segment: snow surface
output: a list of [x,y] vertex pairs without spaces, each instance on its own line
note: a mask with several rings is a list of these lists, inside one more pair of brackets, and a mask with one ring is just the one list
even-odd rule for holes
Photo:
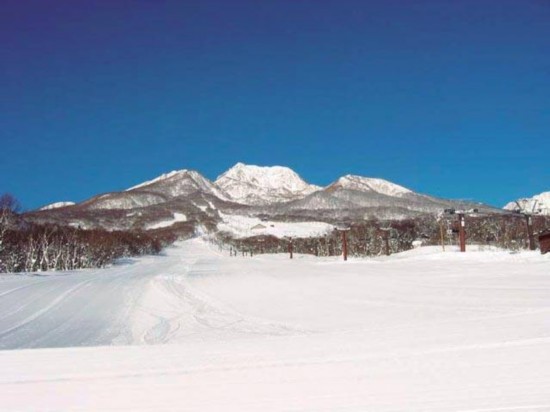
[[39,209],[37,210],[50,210],[65,207],[75,205],[75,203],[70,201],[59,201],[61,202],[56,202],[42,207]]
[[242,238],[261,235],[271,235],[280,238],[287,236],[299,237],[322,236],[334,229],[334,226],[324,222],[280,222],[269,220],[261,220],[256,217],[252,217],[236,215],[228,215],[218,212],[223,221],[217,224],[219,232],[229,232],[234,238]]
[[[223,221],[217,224],[217,230],[230,233],[236,238],[249,237],[259,235],[272,235],[281,239],[286,236],[299,237],[321,236],[333,230],[335,226],[322,222],[283,222],[267,220],[260,220],[259,218],[236,215],[229,215],[218,212]],[[254,228],[259,225],[265,228]]]
[[374,192],[390,196],[401,196],[408,193],[413,193],[411,190],[383,179],[377,178],[371,178],[353,175],[346,175],[328,187],[337,188],[341,188],[366,192]]
[[178,222],[186,222],[188,217],[184,214],[180,213],[174,213],[172,219],[160,221],[153,224],[151,224],[147,226],[147,230],[149,230],[163,228],[169,227],[173,225]]
[[531,198],[526,198],[518,199],[517,202],[510,202],[504,206],[504,210],[514,210],[518,209],[518,202],[522,212],[533,213],[540,213],[546,215],[550,215],[550,191],[544,192],[534,196]]
[[238,411],[508,411],[550,411],[550,257],[531,252],[513,254],[496,250],[459,253],[455,249],[421,248],[394,256],[343,262],[337,258],[318,258],[300,255],[290,261],[286,255],[262,255],[254,257],[233,257],[196,238],[169,248],[164,256],[138,258],[106,269],[32,275],[4,275],[0,277],[0,347],[7,350],[0,351],[0,397],[2,410],[25,410]]
[[216,179],[215,184],[228,194],[234,201],[245,204],[258,205],[281,202],[302,198],[309,194],[321,189],[320,187],[306,183],[299,175],[289,168],[280,166],[264,167],[252,165],[246,165],[242,163],[238,163]]

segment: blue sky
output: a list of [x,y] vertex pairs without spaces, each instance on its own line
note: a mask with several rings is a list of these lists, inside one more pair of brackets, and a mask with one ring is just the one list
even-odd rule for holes
[[311,183],[325,185],[347,173],[384,178],[424,193],[451,198],[472,199],[500,206],[509,200],[550,190],[550,2],[543,0],[417,0],[379,0],[178,1],[166,0],[69,1],[4,0],[0,21],[2,44],[0,51],[0,192],[12,192],[29,209],[58,200],[80,201],[98,193],[120,190],[174,169],[197,169],[211,180],[238,161],[262,165],[287,165]]

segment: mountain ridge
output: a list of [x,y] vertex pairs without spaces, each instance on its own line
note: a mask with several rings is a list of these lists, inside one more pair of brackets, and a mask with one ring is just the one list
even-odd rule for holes
[[[323,188],[307,182],[291,169],[283,166],[260,166],[238,163],[212,181],[196,171],[185,169],[169,172],[120,192],[111,192],[98,195],[77,204],[49,210],[38,210],[28,214],[36,221],[76,226],[86,228],[100,227],[115,230],[162,228],[174,225],[185,229],[187,234],[203,226],[215,230],[225,216],[236,215],[284,220],[297,220],[335,222],[342,220],[359,221],[372,218],[384,220],[414,218],[423,214],[436,214],[447,208],[477,208],[496,213],[504,211],[477,203],[448,200],[417,193],[405,187],[383,179],[346,174]],[[187,218],[178,220],[173,216],[183,216]]]

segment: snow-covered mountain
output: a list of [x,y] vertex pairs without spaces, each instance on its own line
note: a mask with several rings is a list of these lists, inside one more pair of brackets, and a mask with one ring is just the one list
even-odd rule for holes
[[466,202],[441,199],[417,193],[404,187],[380,178],[372,178],[353,175],[346,175],[324,188],[303,198],[280,205],[277,209],[279,214],[298,214],[303,217],[304,213],[315,214],[321,214],[326,217],[338,218],[367,219],[373,218],[384,219],[401,219],[427,213],[438,213],[447,208],[466,209],[474,208],[490,210],[491,208],[471,202]]
[[[246,216],[264,219],[275,218],[279,221],[320,221],[333,223],[341,220],[388,219],[412,218],[424,214],[440,213],[445,208],[477,208],[494,213],[499,210],[474,203],[441,199],[417,193],[407,188],[380,178],[372,178],[353,175],[345,175],[324,188],[310,184],[289,168],[280,166],[263,167],[238,163],[212,182],[197,172],[185,169],[167,173],[123,191],[102,194],[75,205],[63,204],[27,214],[29,218],[37,222],[63,224],[88,228],[100,227],[112,230],[140,229],[145,230],[163,228],[169,223],[189,233],[198,228],[208,227],[212,230],[224,222],[223,216]],[[173,218],[175,216],[185,216],[185,220]]]
[[184,169],[185,170],[174,171],[160,176],[152,180],[137,185],[127,190],[127,192],[140,190],[141,191],[147,191],[156,193],[171,197],[175,197],[184,195],[188,195],[196,191],[210,194],[222,200],[229,200],[228,195],[217,186],[198,172]]
[[198,193],[213,196],[218,199],[223,200],[228,200],[228,196],[209,180],[196,171],[184,170],[179,170],[164,174],[151,180],[132,187],[122,192],[114,192],[95,197],[81,204],[84,208],[93,209],[128,209],[141,208],[165,203],[180,197],[189,197],[190,195]]
[[504,209],[513,211],[518,209],[522,212],[533,213],[538,213],[546,215],[550,215],[550,191],[541,193],[530,198],[522,198],[515,201],[510,202],[504,206]]
[[65,207],[75,205],[75,203],[70,201],[62,201],[58,202],[52,203],[50,204],[42,207],[38,210],[50,210]]
[[377,178],[371,178],[353,175],[347,175],[342,177],[335,182],[328,186],[325,190],[331,192],[340,189],[344,189],[365,192],[372,192],[390,196],[402,197],[404,195],[408,193],[412,193],[412,191],[406,188],[383,179]]
[[263,205],[300,199],[322,188],[306,183],[301,177],[289,168],[279,166],[263,167],[238,163],[236,165],[218,177],[215,182],[217,186],[230,196],[232,200],[238,203],[253,205]]

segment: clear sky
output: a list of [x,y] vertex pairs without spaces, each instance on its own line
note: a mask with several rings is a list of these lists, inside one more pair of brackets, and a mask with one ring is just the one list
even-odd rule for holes
[[174,169],[196,169],[212,180],[239,160],[249,164],[290,166],[309,182],[324,185],[347,173],[388,179],[417,191],[442,197],[472,199],[499,206],[510,200],[550,190],[550,1],[546,0],[218,0],[88,0],[3,0],[0,15],[0,192],[13,192],[27,209],[62,200],[80,201],[98,193],[120,190]]

